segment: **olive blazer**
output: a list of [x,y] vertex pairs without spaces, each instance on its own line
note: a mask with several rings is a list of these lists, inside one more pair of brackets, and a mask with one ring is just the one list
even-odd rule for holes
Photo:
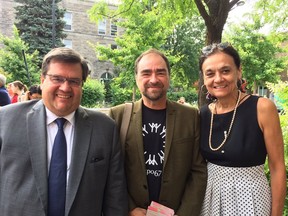
[[[206,164],[199,151],[199,134],[200,126],[199,113],[197,109],[171,101],[167,101],[166,122],[165,156],[164,160],[161,187],[159,199],[160,203],[174,209],[175,213],[180,216],[197,216],[199,215],[206,188],[207,172]],[[142,132],[142,99],[134,103],[130,121],[125,142],[125,168],[128,187],[129,199],[129,210],[139,207],[147,209],[149,205],[148,183],[147,182]],[[125,104],[110,108],[109,115],[114,119],[120,131]]]

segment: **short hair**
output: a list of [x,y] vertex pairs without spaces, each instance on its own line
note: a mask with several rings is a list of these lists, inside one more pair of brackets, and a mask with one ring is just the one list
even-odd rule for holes
[[41,72],[44,76],[46,75],[48,70],[49,70],[49,66],[52,60],[54,60],[59,62],[70,63],[74,64],[75,63],[79,63],[81,64],[82,72],[82,80],[85,82],[88,76],[89,69],[86,61],[79,53],[72,49],[65,47],[59,47],[53,49],[45,55],[42,64]]
[[6,76],[5,76],[2,74],[0,74],[0,85],[1,87],[6,85]]
[[168,71],[169,76],[170,74],[170,66],[168,58],[161,52],[159,50],[152,48],[144,52],[136,59],[134,67],[135,75],[137,74],[138,66],[140,60],[145,56],[149,54],[153,53],[157,54],[162,57],[166,64]]
[[30,95],[37,93],[41,95],[42,95],[42,91],[39,85],[32,85],[31,87],[30,85],[29,92]]

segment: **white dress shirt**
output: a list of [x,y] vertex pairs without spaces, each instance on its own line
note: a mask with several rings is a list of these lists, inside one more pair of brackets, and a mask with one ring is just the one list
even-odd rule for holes
[[[68,187],[68,183],[70,168],[72,154],[73,142],[74,135],[75,121],[75,111],[70,114],[66,116],[62,117],[67,120],[65,124],[64,125],[64,133],[66,138],[67,148],[67,185]],[[57,123],[54,121],[58,118],[60,118],[53,113],[48,109],[46,107],[46,120],[47,126],[46,124],[47,130],[47,152],[48,172],[49,174],[49,170],[52,153],[53,146],[55,137],[57,133],[58,129]]]

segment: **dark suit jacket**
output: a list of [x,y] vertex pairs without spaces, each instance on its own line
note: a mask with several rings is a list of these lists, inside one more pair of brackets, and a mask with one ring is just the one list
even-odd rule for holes
[[[176,214],[180,216],[197,216],[199,215],[206,188],[207,172],[206,164],[199,152],[199,113],[196,109],[173,102],[167,101],[166,122],[166,128],[165,155],[163,168],[162,181],[159,202],[175,210]],[[136,207],[147,208],[149,204],[149,198],[143,147],[142,126],[142,100],[134,103],[132,114],[125,143],[125,165],[129,197],[129,211]],[[109,116],[115,119],[119,129],[121,124],[125,105],[121,105],[111,108]]]
[[[75,130],[70,172],[66,195],[66,216],[101,216],[102,214],[106,216],[127,216],[127,198],[126,185],[121,153],[116,126],[113,120],[101,113],[79,107],[75,114]],[[0,216],[45,216],[47,213],[47,183],[48,179],[47,156],[47,144],[46,111],[41,99],[40,101],[33,100],[28,102],[23,102],[12,105],[5,106],[0,109]]]

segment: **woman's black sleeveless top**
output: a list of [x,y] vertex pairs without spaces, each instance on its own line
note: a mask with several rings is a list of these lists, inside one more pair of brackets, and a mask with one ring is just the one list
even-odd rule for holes
[[[212,151],[209,146],[209,133],[210,129],[211,113],[207,104],[201,110],[201,126],[200,149],[203,156],[207,161],[218,165],[232,167],[247,167],[260,165],[265,163],[267,153],[264,140],[263,134],[259,126],[257,119],[257,104],[259,97],[252,95],[238,107],[231,132],[225,144],[217,151]],[[214,114],[212,138],[212,147],[216,148],[221,144],[224,139],[224,131],[228,131],[232,119],[233,111],[222,114]]]

